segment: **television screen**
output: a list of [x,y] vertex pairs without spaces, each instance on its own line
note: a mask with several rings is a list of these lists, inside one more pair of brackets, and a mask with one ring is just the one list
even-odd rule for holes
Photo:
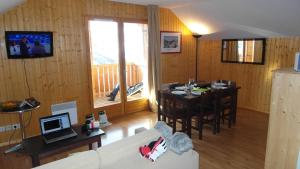
[[18,31],[6,31],[5,33],[6,45],[8,57],[10,59],[34,58],[45,57],[53,56],[53,36],[52,32],[48,32]]

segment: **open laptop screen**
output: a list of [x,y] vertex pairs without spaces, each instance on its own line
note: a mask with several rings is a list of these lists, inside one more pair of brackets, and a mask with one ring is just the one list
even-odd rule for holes
[[51,116],[45,117],[40,119],[41,130],[43,135],[46,134],[57,131],[69,128],[71,127],[70,122],[69,115],[68,113],[64,113],[62,114]]

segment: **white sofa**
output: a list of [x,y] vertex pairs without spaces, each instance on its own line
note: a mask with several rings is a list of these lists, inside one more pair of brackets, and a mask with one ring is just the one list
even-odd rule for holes
[[152,162],[145,158],[140,155],[138,150],[140,146],[146,145],[150,142],[156,139],[161,135],[156,129],[151,129],[132,136],[102,147],[96,150],[92,150],[79,153],[69,157],[56,161],[34,168],[37,169],[184,169],[199,169],[199,156],[197,152],[193,150],[190,150],[180,155],[177,154],[168,149],[166,152],[154,162]]

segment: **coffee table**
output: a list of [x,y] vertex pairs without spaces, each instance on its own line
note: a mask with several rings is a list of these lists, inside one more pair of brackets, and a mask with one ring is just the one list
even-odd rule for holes
[[82,132],[81,130],[81,126],[74,126],[76,127],[72,127],[77,134],[78,134],[77,137],[71,138],[64,140],[59,141],[54,143],[48,144],[45,143],[41,135],[32,137],[30,138],[24,139],[22,143],[23,149],[17,152],[26,154],[30,156],[32,160],[32,166],[35,167],[40,165],[40,159],[43,158],[73,149],[79,147],[86,145],[90,145],[89,146],[90,151],[92,148],[92,144],[96,142],[98,143],[98,147],[101,147],[101,136],[105,134],[104,130],[98,129],[93,131],[89,134],[86,133],[88,132]]

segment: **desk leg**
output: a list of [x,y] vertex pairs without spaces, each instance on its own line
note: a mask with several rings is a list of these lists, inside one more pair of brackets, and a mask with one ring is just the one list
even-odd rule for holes
[[23,113],[19,113],[19,118],[20,128],[22,140],[26,138],[26,132],[24,124],[24,120]]
[[[98,142],[96,142],[99,148],[100,147],[102,146],[101,137]],[[89,143],[89,150],[93,150],[93,145],[92,147],[93,143]]]
[[32,167],[36,167],[40,165],[40,161],[38,156],[37,155],[33,155],[31,156],[32,162]]
[[101,137],[100,140],[98,142],[98,147],[101,147],[102,146]]

